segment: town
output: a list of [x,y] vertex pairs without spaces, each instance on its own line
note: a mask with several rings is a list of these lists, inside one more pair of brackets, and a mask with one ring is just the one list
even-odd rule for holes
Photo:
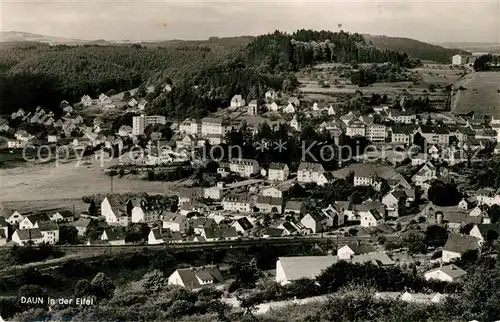
[[[226,38],[180,43],[71,43],[64,45],[1,42],[0,53],[16,62],[4,77],[8,83],[0,97],[7,107],[0,115],[0,214],[0,317],[17,321],[60,320],[249,321],[400,321],[407,317],[407,321],[492,321],[500,319],[499,297],[500,271],[497,257],[500,250],[500,145],[499,84],[500,54],[495,50],[467,50],[429,45],[433,60],[423,53],[382,47],[372,37],[344,31],[339,23],[337,32],[300,30],[292,34],[280,31],[252,38]],[[130,70],[118,70],[95,82],[83,77],[72,82],[50,84],[55,92],[34,93],[27,103],[17,101],[23,79],[15,79],[16,68],[45,51],[49,55],[79,55],[75,69],[86,69],[85,55],[120,57]],[[161,72],[154,59],[181,60],[180,64]],[[36,74],[31,83],[50,81]]]

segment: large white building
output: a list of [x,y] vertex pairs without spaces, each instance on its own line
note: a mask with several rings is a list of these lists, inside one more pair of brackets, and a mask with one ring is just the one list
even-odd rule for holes
[[452,65],[457,66],[465,65],[467,63],[468,57],[464,55],[457,54],[452,57]]
[[318,163],[316,163],[302,162],[299,167],[297,173],[297,181],[303,183],[317,183],[320,177],[325,171],[322,165]]
[[281,163],[271,163],[270,165],[269,163],[268,174],[268,180],[273,181],[285,181],[288,179],[289,173],[289,168],[287,164]]
[[166,118],[163,116],[156,115],[148,116],[143,115],[139,116],[135,116],[133,117],[132,128],[132,134],[135,135],[140,135],[144,134],[144,130],[146,126],[151,125],[159,124],[164,125],[166,124]]
[[377,124],[374,123],[369,125],[366,128],[366,137],[372,142],[385,142],[385,140],[387,136],[386,126],[385,125]]
[[132,126],[132,134],[135,135],[140,135],[144,134],[145,124],[145,120],[144,116],[135,116],[133,117]]
[[237,173],[242,177],[249,177],[254,174],[257,174],[259,171],[259,164],[256,160],[252,159],[232,159],[229,164],[229,168],[231,172],[233,172]]
[[225,197],[222,202],[223,209],[226,211],[243,212],[251,212],[253,207],[252,203],[248,197],[247,195],[230,195]]
[[202,121],[201,128],[201,132],[202,136],[218,135],[223,136],[231,129],[229,122],[225,120],[218,118],[204,118]]

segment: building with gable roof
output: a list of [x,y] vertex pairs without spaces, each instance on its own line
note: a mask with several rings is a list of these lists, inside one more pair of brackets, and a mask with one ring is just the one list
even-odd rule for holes
[[234,95],[232,98],[230,103],[230,107],[235,108],[242,107],[246,105],[246,103],[242,96],[243,95]]
[[32,229],[23,229],[25,230],[18,229],[13,233],[12,237],[12,241],[16,244],[21,246],[26,245],[32,244],[36,245],[41,244],[44,242],[44,238],[39,228],[34,228]]
[[288,178],[290,171],[289,173],[289,168],[287,164],[283,163],[271,163],[269,164],[268,173],[268,180],[273,181],[286,181]]
[[459,267],[453,264],[433,269],[428,271],[424,273],[425,280],[436,280],[446,282],[455,282],[463,278],[467,273],[467,272],[463,270]]
[[178,269],[168,277],[168,285],[177,285],[185,288],[191,290],[197,290],[206,287],[212,287],[223,284],[224,280],[220,271],[217,266],[206,266],[208,267],[192,268],[188,268]]
[[301,162],[298,169],[297,174],[297,181],[300,183],[317,183],[320,175],[325,172],[323,166],[319,163]]
[[125,245],[125,236],[121,229],[117,228],[108,228],[103,231],[103,232],[99,240],[106,241],[111,245]]
[[235,172],[236,173],[242,177],[249,177],[255,174],[259,173],[260,168],[259,164],[256,160],[252,159],[245,159],[242,158],[238,159],[232,159],[229,164],[229,168],[231,172]]
[[480,242],[476,237],[457,233],[453,233],[448,236],[447,241],[443,248],[442,255],[442,261],[446,263],[453,261],[455,259],[460,259],[465,252],[472,251],[480,251]]

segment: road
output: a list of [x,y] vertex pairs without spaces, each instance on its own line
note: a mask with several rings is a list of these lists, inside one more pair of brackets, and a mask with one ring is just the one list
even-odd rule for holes
[[[148,245],[90,245],[92,246],[81,245],[57,246],[63,251],[76,253],[60,258],[47,260],[42,262],[37,262],[21,265],[11,266],[0,271],[1,276],[6,277],[18,270],[25,269],[31,267],[41,270],[48,270],[58,268],[65,262],[72,260],[78,260],[87,259],[91,261],[103,259],[109,255],[141,252],[146,249],[153,250],[167,249],[180,252],[184,251],[209,249],[213,250],[246,248],[252,246],[260,246],[264,245],[277,246],[289,246],[319,243],[323,243],[329,240],[337,244],[349,243],[359,241],[376,241],[376,237],[366,236],[327,236],[323,237],[317,236],[302,236],[300,237],[286,237],[262,239],[235,240],[231,241],[199,242],[193,242],[170,244]],[[396,240],[399,236],[386,236],[389,241]]]

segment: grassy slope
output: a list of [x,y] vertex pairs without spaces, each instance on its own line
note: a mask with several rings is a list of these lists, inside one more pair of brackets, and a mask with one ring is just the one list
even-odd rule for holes
[[392,37],[373,35],[364,35],[367,42],[372,42],[377,47],[384,49],[388,49],[400,51],[408,53],[411,56],[423,60],[433,61],[446,64],[451,63],[451,57],[458,53],[468,53],[464,51],[456,49],[448,49],[440,46],[434,45],[408,38]]

